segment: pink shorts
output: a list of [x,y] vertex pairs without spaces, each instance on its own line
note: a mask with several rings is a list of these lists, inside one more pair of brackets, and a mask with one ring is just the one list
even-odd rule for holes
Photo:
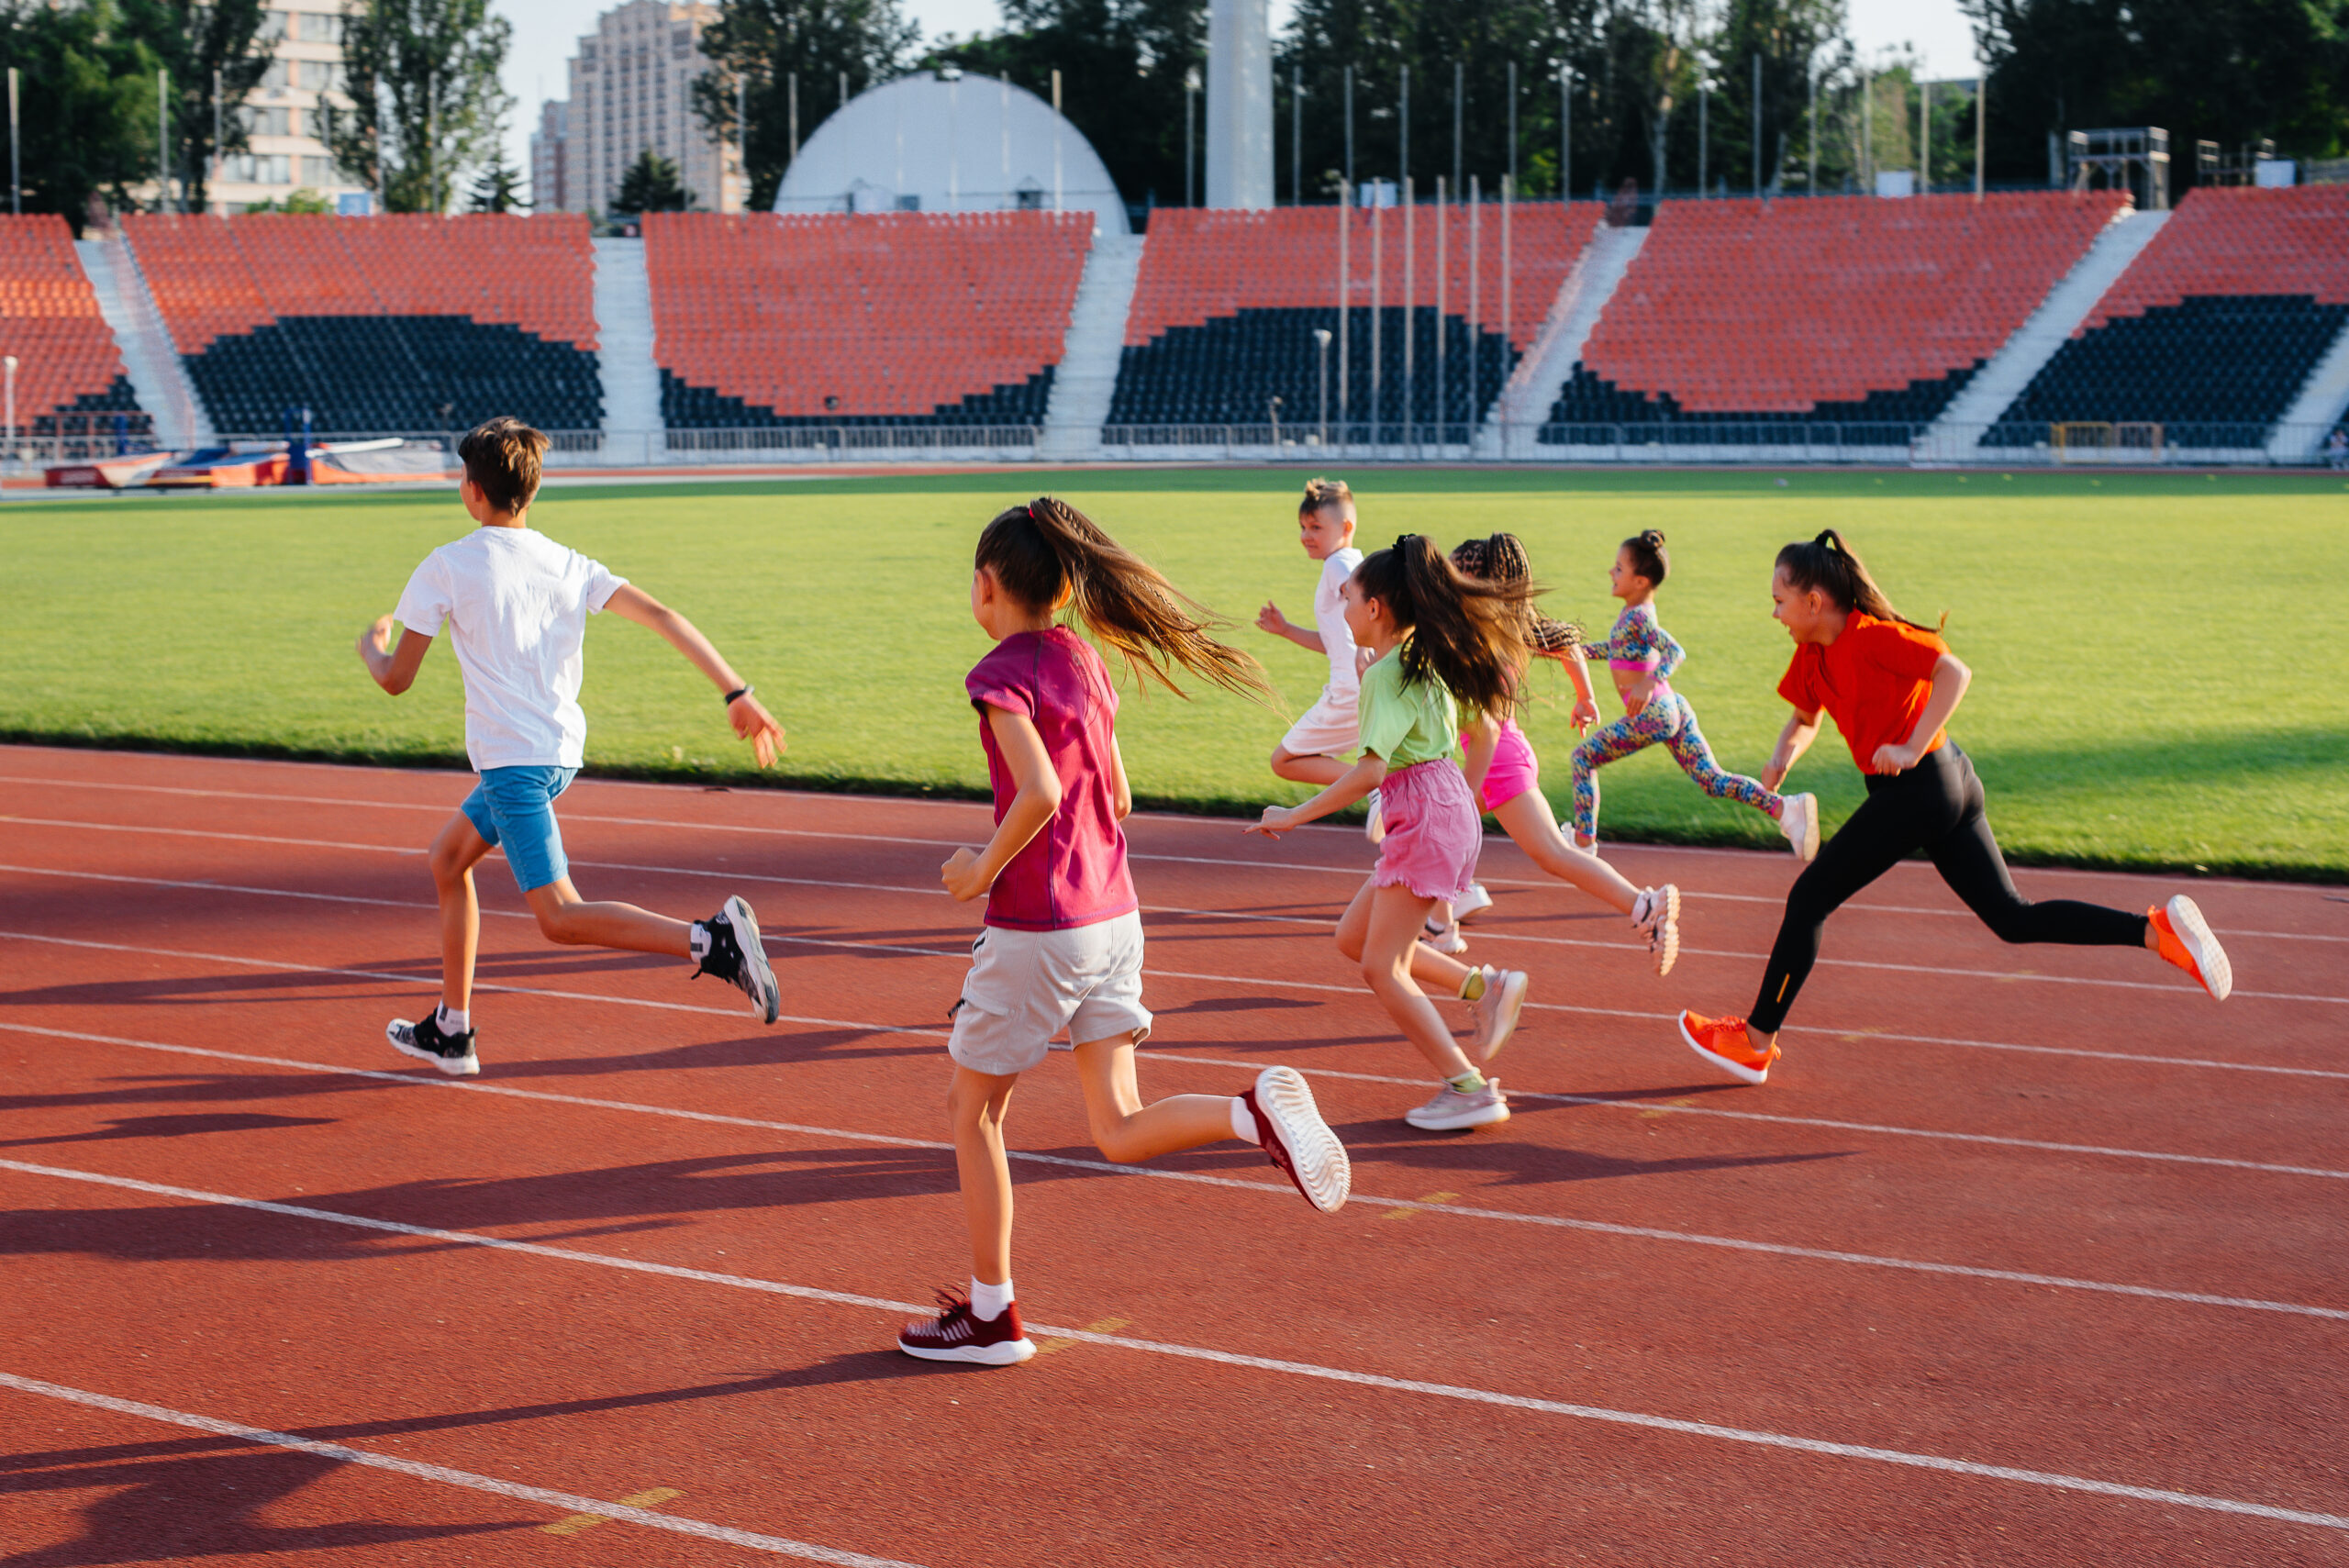
[[1480,817],[1457,762],[1445,756],[1387,773],[1379,789],[1385,834],[1373,880],[1376,886],[1403,885],[1420,897],[1455,901],[1473,881],[1482,841]]
[[1494,754],[1483,783],[1480,804],[1485,811],[1494,811],[1538,786],[1539,775],[1538,759],[1513,717],[1503,719]]

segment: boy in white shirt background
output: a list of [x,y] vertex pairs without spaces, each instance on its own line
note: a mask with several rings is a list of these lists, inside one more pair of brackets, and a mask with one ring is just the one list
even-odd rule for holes
[[1359,676],[1355,645],[1345,619],[1341,591],[1364,556],[1353,543],[1356,522],[1354,501],[1345,482],[1316,478],[1307,483],[1298,513],[1299,542],[1309,558],[1323,564],[1313,597],[1314,626],[1308,628],[1290,622],[1273,601],[1264,604],[1255,622],[1260,628],[1328,658],[1328,681],[1316,701],[1286,734],[1271,756],[1272,772],[1283,779],[1321,786],[1334,783],[1351,768],[1358,745],[1357,708]]
[[[376,683],[394,696],[407,691],[433,641],[447,628],[464,678],[467,753],[480,782],[434,840],[429,855],[440,906],[444,982],[440,1007],[416,1023],[395,1018],[385,1029],[392,1045],[455,1076],[480,1071],[469,1006],[480,929],[472,868],[500,844],[544,935],[551,941],[676,955],[742,990],[766,1024],[777,1020],[780,995],[749,903],[734,895],[707,921],[681,922],[622,902],[585,902],[572,883],[551,806],[584,764],[584,717],[580,706],[585,617],[607,608],[660,634],[724,693],[728,718],[763,768],[773,763],[784,734],[751,688],[688,620],[596,562],[529,528],[528,517],[549,439],[518,419],[499,417],[476,428],[460,443],[462,502],[479,528],[434,550],[414,573],[395,608],[360,635],[357,651]],[[395,619],[405,628],[395,650],[389,635]]]

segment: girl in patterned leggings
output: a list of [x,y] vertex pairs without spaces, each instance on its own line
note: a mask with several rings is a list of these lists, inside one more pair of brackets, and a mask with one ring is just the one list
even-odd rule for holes
[[1781,796],[1753,778],[1727,773],[1719,767],[1686,699],[1672,690],[1667,681],[1686,657],[1682,649],[1661,627],[1653,608],[1653,595],[1669,573],[1663,532],[1652,528],[1621,543],[1610,574],[1612,595],[1626,604],[1607,640],[1585,646],[1587,658],[1607,659],[1627,714],[1579,743],[1572,756],[1574,842],[1585,851],[1595,847],[1598,796],[1595,770],[1659,742],[1666,746],[1683,771],[1712,797],[1732,799],[1762,810],[1776,821],[1802,861],[1815,856],[1819,843],[1817,801],[1809,793]]

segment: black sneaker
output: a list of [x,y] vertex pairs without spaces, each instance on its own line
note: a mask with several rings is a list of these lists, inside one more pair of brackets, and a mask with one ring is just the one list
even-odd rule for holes
[[386,1038],[400,1052],[433,1062],[444,1074],[454,1076],[477,1075],[481,1068],[475,1051],[475,1031],[470,1029],[459,1035],[446,1034],[437,1023],[437,1013],[429,1013],[424,1019],[415,1022],[395,1018],[386,1026]]
[[710,948],[696,968],[695,977],[708,973],[739,987],[750,1000],[752,1011],[767,1025],[777,1021],[780,1005],[779,989],[765,953],[755,916],[747,901],[738,895],[729,897],[718,912],[701,925],[710,937]]

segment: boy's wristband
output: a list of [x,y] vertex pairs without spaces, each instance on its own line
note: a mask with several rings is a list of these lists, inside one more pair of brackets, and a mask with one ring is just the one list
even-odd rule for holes
[[724,706],[729,706],[736,700],[753,694],[755,690],[754,685],[747,684],[726,695],[723,699]]

